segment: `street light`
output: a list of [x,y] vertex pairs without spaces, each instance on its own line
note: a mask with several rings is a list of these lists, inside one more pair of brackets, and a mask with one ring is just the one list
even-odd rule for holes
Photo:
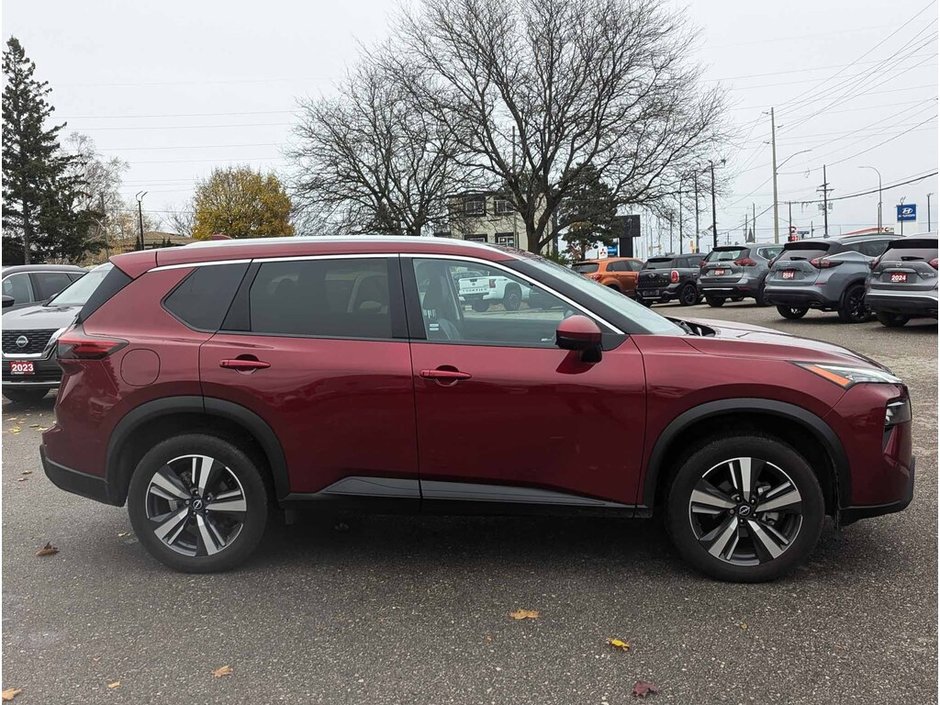
[[904,225],[903,208],[904,203],[906,199],[906,196],[900,198],[899,205],[902,207],[898,216],[900,224],[900,235],[903,236]]
[[774,243],[779,243],[778,203],[777,179],[779,168],[795,156],[812,151],[812,149],[807,149],[799,151],[791,155],[777,165],[775,158],[776,151],[774,147],[773,182],[773,189],[774,201],[773,205],[774,217]]
[[883,224],[882,211],[882,178],[879,170],[872,166],[860,166],[857,168],[864,168],[874,170],[878,176],[878,181],[879,185],[878,190],[879,195],[878,204],[878,232],[881,233]]
[[139,229],[139,240],[137,250],[143,250],[145,247],[143,230],[142,209],[142,200],[145,195],[147,195],[148,191],[141,191],[136,194],[136,198],[138,205]]

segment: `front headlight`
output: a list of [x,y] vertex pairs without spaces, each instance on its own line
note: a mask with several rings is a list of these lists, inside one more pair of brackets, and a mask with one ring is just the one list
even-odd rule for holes
[[889,372],[875,368],[865,367],[856,367],[819,363],[795,362],[795,364],[846,389],[858,383],[877,383],[902,384],[901,380]]

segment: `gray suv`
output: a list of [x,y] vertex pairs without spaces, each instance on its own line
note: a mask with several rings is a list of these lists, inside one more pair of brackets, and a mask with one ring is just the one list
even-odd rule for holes
[[938,241],[936,232],[901,238],[892,242],[884,254],[874,262],[867,283],[866,302],[882,324],[888,327],[901,327],[914,317],[938,317]]
[[769,262],[781,253],[783,246],[771,244],[752,244],[747,246],[736,245],[718,246],[710,252],[703,263],[698,284],[699,290],[709,305],[715,307],[722,306],[727,299],[738,301],[746,297],[754,298],[758,306],[764,305],[764,286],[766,277],[769,271]]
[[783,252],[772,263],[765,283],[764,294],[766,302],[775,306],[782,316],[789,319],[799,319],[811,308],[826,311],[836,311],[842,322],[856,323],[870,320],[871,314],[865,300],[865,283],[872,262],[884,252],[888,245],[896,236],[882,234],[806,240],[786,243]]

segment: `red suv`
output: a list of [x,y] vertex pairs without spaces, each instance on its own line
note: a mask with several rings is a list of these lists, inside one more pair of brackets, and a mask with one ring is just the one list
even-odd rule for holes
[[[698,569],[720,580],[772,580],[808,558],[827,514],[842,523],[904,509],[912,498],[914,470],[908,389],[886,367],[845,349],[743,324],[667,319],[597,283],[528,253],[472,243],[420,238],[283,239],[223,241],[121,255],[57,346],[64,374],[56,403],[57,423],[43,434],[42,459],[47,476],[60,488],[127,509],[139,540],[154,557],[177,570],[208,573],[240,564],[257,547],[273,509],[320,503],[445,512],[567,511],[645,517],[662,512],[678,552]],[[528,295],[515,311],[496,305],[481,313],[460,299],[455,283],[464,271],[508,278]]]

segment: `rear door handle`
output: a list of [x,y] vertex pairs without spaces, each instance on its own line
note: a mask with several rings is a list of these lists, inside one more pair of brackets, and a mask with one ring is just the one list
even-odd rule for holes
[[251,371],[259,369],[265,369],[271,366],[268,362],[255,359],[247,359],[238,358],[234,359],[226,359],[220,361],[219,366],[228,369],[233,369],[239,371]]

